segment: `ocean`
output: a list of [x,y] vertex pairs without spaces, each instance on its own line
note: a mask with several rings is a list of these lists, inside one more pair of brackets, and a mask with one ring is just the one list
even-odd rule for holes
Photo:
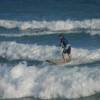
[[[0,100],[41,100],[45,99],[54,100],[100,100],[100,1],[98,0],[0,0]],[[72,61],[66,64],[58,65],[49,64],[44,60],[51,59],[58,59],[62,57],[61,50],[59,46],[59,39],[58,35],[62,33],[68,39],[71,45],[72,49],[71,55],[72,57]]]

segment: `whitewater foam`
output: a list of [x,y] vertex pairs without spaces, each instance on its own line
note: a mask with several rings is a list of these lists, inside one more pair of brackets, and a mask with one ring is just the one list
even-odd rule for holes
[[[58,59],[62,57],[61,50],[62,49],[56,46],[41,45],[33,44],[35,45],[24,44],[13,42],[1,42],[0,45],[0,55],[3,59],[4,58],[11,60],[21,59],[28,60],[26,59],[37,60],[44,61],[48,59]],[[72,48],[72,59],[71,64],[81,64],[90,62],[99,61],[100,59],[100,49],[97,49],[92,51],[87,49],[79,48]]]
[[[94,30],[100,31],[100,19],[94,19],[80,20],[82,21],[78,20],[69,20],[70,19],[63,21],[64,20],[52,21],[44,21],[46,20],[42,21],[38,21],[34,20],[30,21],[21,21],[5,20],[0,20],[0,27],[3,27],[9,29],[18,28],[20,30],[24,31],[28,29],[29,29],[35,30],[33,29],[41,30],[41,28],[43,32],[43,30],[46,31],[58,31],[56,32],[61,31],[65,31],[76,30],[81,29],[90,30],[87,32],[91,32],[89,33],[93,35],[95,35],[95,33],[93,34]],[[37,35],[46,34],[42,32],[41,32],[37,32]],[[98,32],[97,34],[99,34]],[[36,35],[36,32],[35,33]]]
[[[98,92],[100,92],[100,68],[95,66],[94,68],[90,68],[85,66],[83,67],[79,67],[69,68],[53,66],[45,65],[44,67],[40,68],[36,66],[28,66],[27,68],[27,64],[26,64],[18,63],[20,64],[13,66],[8,72],[4,71],[10,68],[9,67],[1,66],[0,67],[0,71],[1,69],[0,76],[0,96],[2,96],[2,98],[16,98],[21,97],[32,96],[44,99],[55,98],[59,96],[59,97],[70,98],[76,98],[93,95],[94,94]],[[1,76],[1,73],[2,72],[5,74]]]

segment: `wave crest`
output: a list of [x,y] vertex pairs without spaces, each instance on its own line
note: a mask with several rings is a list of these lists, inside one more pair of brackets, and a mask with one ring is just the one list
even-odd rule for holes
[[[73,30],[84,29],[89,31],[87,32],[91,31],[90,32],[98,30],[96,31],[100,31],[100,19],[94,19],[80,20],[82,21],[78,20],[69,20],[70,19],[63,21],[64,20],[52,21],[44,21],[46,20],[42,21],[38,21],[34,20],[30,21],[21,21],[5,20],[0,20],[0,27],[3,27],[9,29],[18,28],[20,30],[24,31],[28,29],[36,30],[37,29],[44,31],[66,31]],[[99,32],[95,33],[94,34],[99,34]],[[92,34],[94,33],[90,33]]]
[[[35,44],[33,45],[21,44],[14,42],[3,42],[1,43],[0,44],[0,56],[5,58],[13,60],[14,59],[26,59],[39,60],[43,60],[43,61],[47,59],[55,59],[63,57],[61,55],[61,49],[58,47],[54,46],[50,46],[46,45],[44,46]],[[72,48],[72,62],[70,62],[74,64],[77,63],[79,64],[84,63],[98,61],[100,60],[100,49],[97,49],[93,51],[87,50],[89,49],[77,48]]]

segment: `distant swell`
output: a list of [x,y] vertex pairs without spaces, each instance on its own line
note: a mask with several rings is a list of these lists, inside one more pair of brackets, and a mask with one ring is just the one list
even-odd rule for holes
[[[62,31],[66,31],[77,30],[84,29],[82,30],[87,30],[87,32],[88,32],[92,35],[96,34],[100,34],[100,19],[94,19],[80,20],[82,21],[78,20],[71,20],[70,19],[63,21],[64,20],[52,21],[44,21],[46,20],[42,21],[38,21],[34,20],[30,21],[21,21],[5,20],[0,20],[0,27],[7,29],[13,29],[17,28],[22,31],[29,30],[35,30],[36,33],[38,30],[41,31],[59,31],[57,32]],[[37,35],[42,34],[46,34],[44,33],[37,33]]]

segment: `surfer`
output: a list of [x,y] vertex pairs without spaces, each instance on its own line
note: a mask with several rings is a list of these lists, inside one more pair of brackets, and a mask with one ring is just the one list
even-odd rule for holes
[[63,50],[62,51],[62,55],[64,62],[68,62],[71,61],[71,45],[70,45],[68,40],[65,38],[63,34],[59,34],[60,42],[60,46],[61,46]]
[[48,63],[57,65],[58,64],[63,64],[71,61],[71,46],[68,41],[64,36],[63,34],[59,34],[60,41],[60,45],[63,51],[62,52],[62,57],[63,59],[50,60],[46,60],[47,63],[48,61]]

